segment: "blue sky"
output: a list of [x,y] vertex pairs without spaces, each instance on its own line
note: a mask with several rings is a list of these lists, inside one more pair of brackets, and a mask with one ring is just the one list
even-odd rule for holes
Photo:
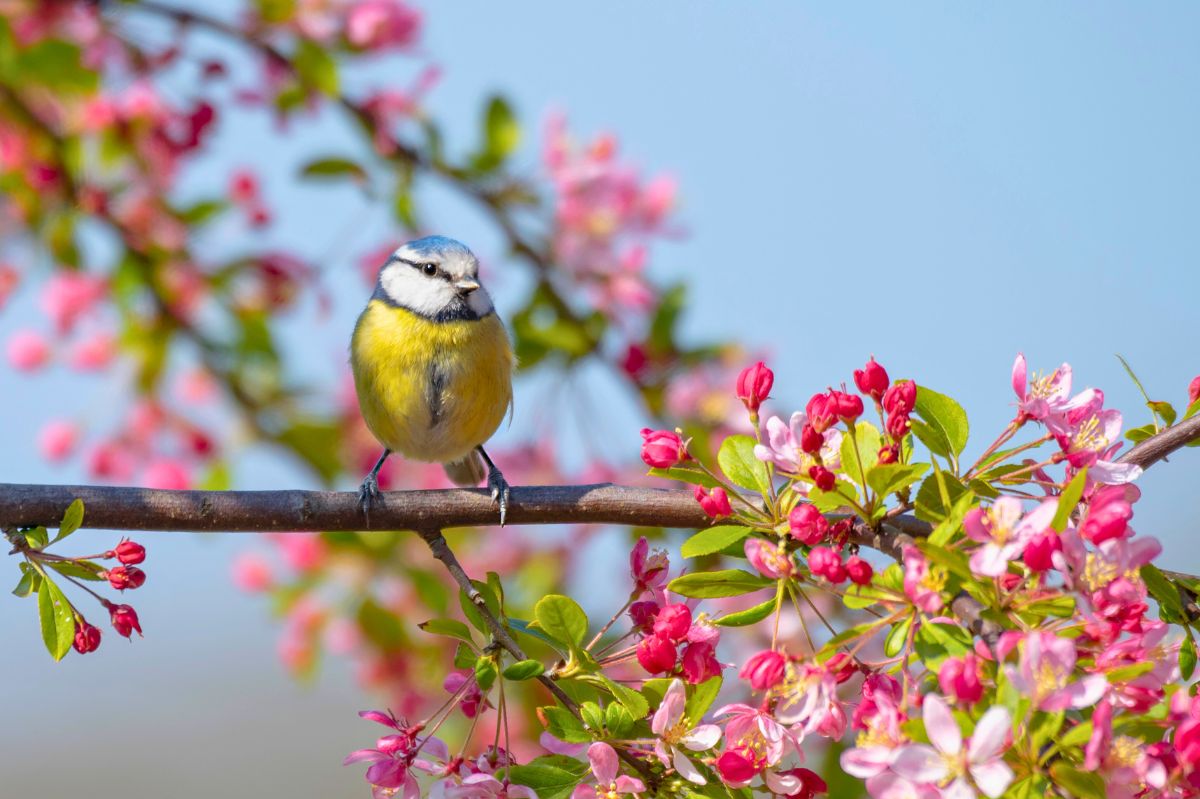
[[[1011,417],[1009,369],[1018,350],[1043,370],[1069,359],[1081,385],[1095,385],[1137,425],[1149,418],[1113,354],[1125,354],[1155,396],[1182,404],[1188,380],[1200,370],[1197,348],[1197,226],[1200,54],[1194,45],[1200,10],[1192,4],[1030,3],[983,6],[955,4],[617,3],[589,6],[543,2],[520,4],[442,4],[428,9],[427,50],[445,65],[446,76],[429,101],[456,146],[470,145],[484,94],[507,93],[528,126],[524,163],[534,172],[540,123],[549,107],[565,110],[577,132],[617,131],[626,158],[679,177],[688,239],[657,249],[656,273],[692,284],[686,327],[696,337],[733,337],[772,354],[779,410],[799,407],[811,392],[844,380],[872,353],[892,371],[959,398],[972,418],[975,452]],[[149,636],[128,648],[110,639],[97,655],[52,666],[39,650],[32,606],[0,597],[0,679],[27,689],[8,696],[0,743],[16,784],[56,798],[102,774],[126,796],[227,794],[362,795],[358,771],[341,771],[337,760],[374,733],[352,716],[361,701],[337,667],[310,689],[283,683],[265,607],[229,592],[225,567],[239,540],[192,537],[151,538],[150,580],[138,598]],[[333,316],[317,327],[300,320],[288,329],[292,351],[311,355],[313,377],[333,373],[344,360],[349,328],[365,294],[352,257],[381,240],[387,228],[347,190],[293,187],[297,162],[352,147],[332,118],[304,124],[284,146],[266,119],[232,120],[189,190],[218,189],[232,165],[260,165],[281,221],[271,235],[327,260],[337,300]],[[0,467],[0,480],[69,482],[83,475],[42,465],[27,436],[48,414],[79,412],[78,384],[57,374],[26,381],[4,373],[0,405],[12,442]],[[1134,526],[1163,539],[1173,569],[1200,571],[1191,531],[1200,505],[1194,490],[1200,450],[1189,450],[1147,474]],[[461,236],[486,255],[496,243],[469,210],[434,188],[426,196],[444,233]],[[239,483],[249,487],[297,486],[304,477],[263,452],[239,459]],[[33,319],[27,292],[0,319],[0,338]],[[633,407],[617,398],[609,427],[617,437],[640,426]],[[149,762],[131,774],[115,766],[115,747],[132,747]],[[413,67],[391,64],[372,74],[407,86]],[[514,281],[498,273],[500,311],[515,301]],[[49,762],[62,771],[58,787],[47,788],[39,773]],[[123,402],[116,388],[95,386],[105,404]],[[508,437],[528,434],[519,418]],[[185,753],[203,746],[205,763]],[[97,749],[97,731],[114,749]],[[347,237],[348,223],[368,233]]]

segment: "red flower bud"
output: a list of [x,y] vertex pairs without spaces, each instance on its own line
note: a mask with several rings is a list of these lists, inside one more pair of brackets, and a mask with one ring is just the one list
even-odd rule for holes
[[692,615],[690,609],[685,604],[672,604],[664,607],[658,611],[652,629],[654,635],[666,638],[674,642],[678,642],[685,638],[692,623]]
[[101,640],[101,631],[96,627],[90,624],[85,620],[81,618],[77,626],[73,646],[75,650],[81,654],[89,653],[94,651],[99,647]]
[[657,431],[646,428],[641,431],[643,442],[641,455],[644,462],[648,465],[655,468],[670,468],[679,464],[688,458],[685,445],[679,435],[673,432],[662,430]]
[[1188,390],[1189,404],[1193,403],[1200,399],[1200,374],[1192,379],[1189,385]]
[[129,638],[134,630],[141,636],[142,630],[136,613],[130,605],[116,605],[108,604],[112,625],[119,635]]
[[982,698],[983,690],[978,660],[973,653],[969,652],[962,657],[950,657],[943,662],[938,674],[939,687],[944,695],[954,698],[958,703],[973,704]]
[[653,601],[640,601],[632,603],[628,611],[635,629],[647,635],[651,633],[659,608],[658,603]]
[[1133,516],[1132,504],[1120,499],[1106,501],[1098,506],[1095,501],[1080,526],[1079,531],[1081,537],[1098,545],[1109,539],[1124,537],[1129,531],[1128,522]]
[[834,473],[828,469],[820,465],[812,465],[809,470],[809,477],[814,480],[817,487],[823,491],[829,491],[834,488],[836,481],[836,477]]
[[141,563],[145,560],[145,548],[141,545],[129,540],[125,540],[118,544],[111,556],[119,560],[122,564],[129,565]]
[[810,546],[820,543],[825,537],[829,528],[829,523],[821,513],[813,506],[809,504],[801,504],[793,508],[788,517],[790,532],[793,537],[805,544]]
[[825,665],[826,671],[833,675],[838,684],[846,683],[859,669],[858,665],[851,655],[846,652],[837,652]]
[[121,591],[138,588],[144,584],[146,577],[145,573],[135,566],[127,566],[121,565],[108,570],[104,575],[113,588]]
[[799,786],[795,791],[787,795],[787,799],[813,799],[818,794],[822,794],[828,792],[828,785],[821,777],[811,770],[803,767],[797,767],[787,770],[778,772],[780,777],[793,777],[798,780]]
[[800,444],[802,451],[808,454],[817,454],[820,450],[824,443],[825,438],[823,434],[818,432],[811,424],[806,423],[803,427],[801,433]]
[[725,518],[732,515],[732,510],[728,496],[725,490],[719,486],[712,489],[710,493],[706,493],[702,486],[696,486],[694,490],[694,496],[707,515],[715,519]]
[[850,580],[856,584],[861,585],[866,585],[871,582],[873,575],[873,569],[869,563],[860,557],[856,556],[852,556],[847,561],[845,567]]
[[880,448],[878,452],[878,464],[890,464],[898,462],[899,454],[899,445],[888,445]]
[[909,416],[905,414],[896,413],[889,416],[886,423],[886,429],[889,436],[895,441],[899,442],[908,433],[910,425],[909,420]]
[[686,681],[692,684],[698,684],[706,681],[721,674],[721,666],[715,655],[715,648],[712,643],[702,642],[689,643],[684,649],[681,658],[681,667]]
[[831,394],[814,394],[806,405],[806,414],[809,422],[817,433],[823,433],[836,423],[838,414],[838,404]]
[[885,391],[881,403],[888,414],[898,414],[907,416],[915,407],[917,388],[916,384],[910,380],[906,380],[895,383]]
[[643,347],[637,344],[630,344],[622,362],[621,367],[628,376],[636,380],[641,376],[648,363],[648,358]]
[[844,422],[851,423],[863,414],[864,406],[861,397],[849,393],[838,391],[832,391],[831,396],[836,404],[838,417]]
[[884,367],[877,363],[872,356],[862,370],[853,370],[854,382],[859,391],[870,396],[876,401],[880,401],[883,395],[889,386],[889,377]]
[[848,575],[839,554],[827,547],[816,547],[811,550],[808,561],[810,570],[814,575],[823,577],[832,583],[837,584],[845,581]]
[[779,684],[784,678],[787,660],[785,656],[779,652],[772,650],[764,650],[751,657],[740,671],[739,676],[749,682],[755,691],[765,691]]
[[1026,566],[1032,571],[1040,573],[1054,568],[1052,557],[1055,552],[1061,551],[1062,545],[1059,535],[1054,530],[1046,530],[1032,538],[1026,546],[1023,557]]
[[763,401],[767,399],[773,384],[774,377],[773,373],[763,362],[759,361],[741,372],[737,380],[736,395],[751,413],[757,413]]
[[724,751],[717,760],[715,765],[722,781],[728,784],[748,783],[761,769],[758,759],[750,747],[737,747]]
[[655,674],[674,671],[677,660],[677,654],[675,644],[663,637],[656,635],[652,635],[642,640],[638,647],[636,653],[639,663],[649,674]]

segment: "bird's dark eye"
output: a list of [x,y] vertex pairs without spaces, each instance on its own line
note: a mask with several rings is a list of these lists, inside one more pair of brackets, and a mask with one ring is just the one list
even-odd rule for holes
[[430,263],[425,263],[421,268],[425,275],[429,276],[433,276],[438,272],[436,264]]

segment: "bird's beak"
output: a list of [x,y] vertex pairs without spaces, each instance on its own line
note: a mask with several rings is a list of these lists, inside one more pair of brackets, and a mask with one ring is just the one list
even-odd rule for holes
[[466,295],[480,288],[480,283],[474,280],[468,279],[464,279],[456,282],[453,285],[461,294]]

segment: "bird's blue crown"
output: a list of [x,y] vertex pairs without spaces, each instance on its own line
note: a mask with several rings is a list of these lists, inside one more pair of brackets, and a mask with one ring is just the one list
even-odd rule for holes
[[444,256],[452,253],[456,253],[466,256],[473,255],[468,247],[455,239],[439,235],[432,235],[409,242],[403,247],[419,255],[431,255]]

